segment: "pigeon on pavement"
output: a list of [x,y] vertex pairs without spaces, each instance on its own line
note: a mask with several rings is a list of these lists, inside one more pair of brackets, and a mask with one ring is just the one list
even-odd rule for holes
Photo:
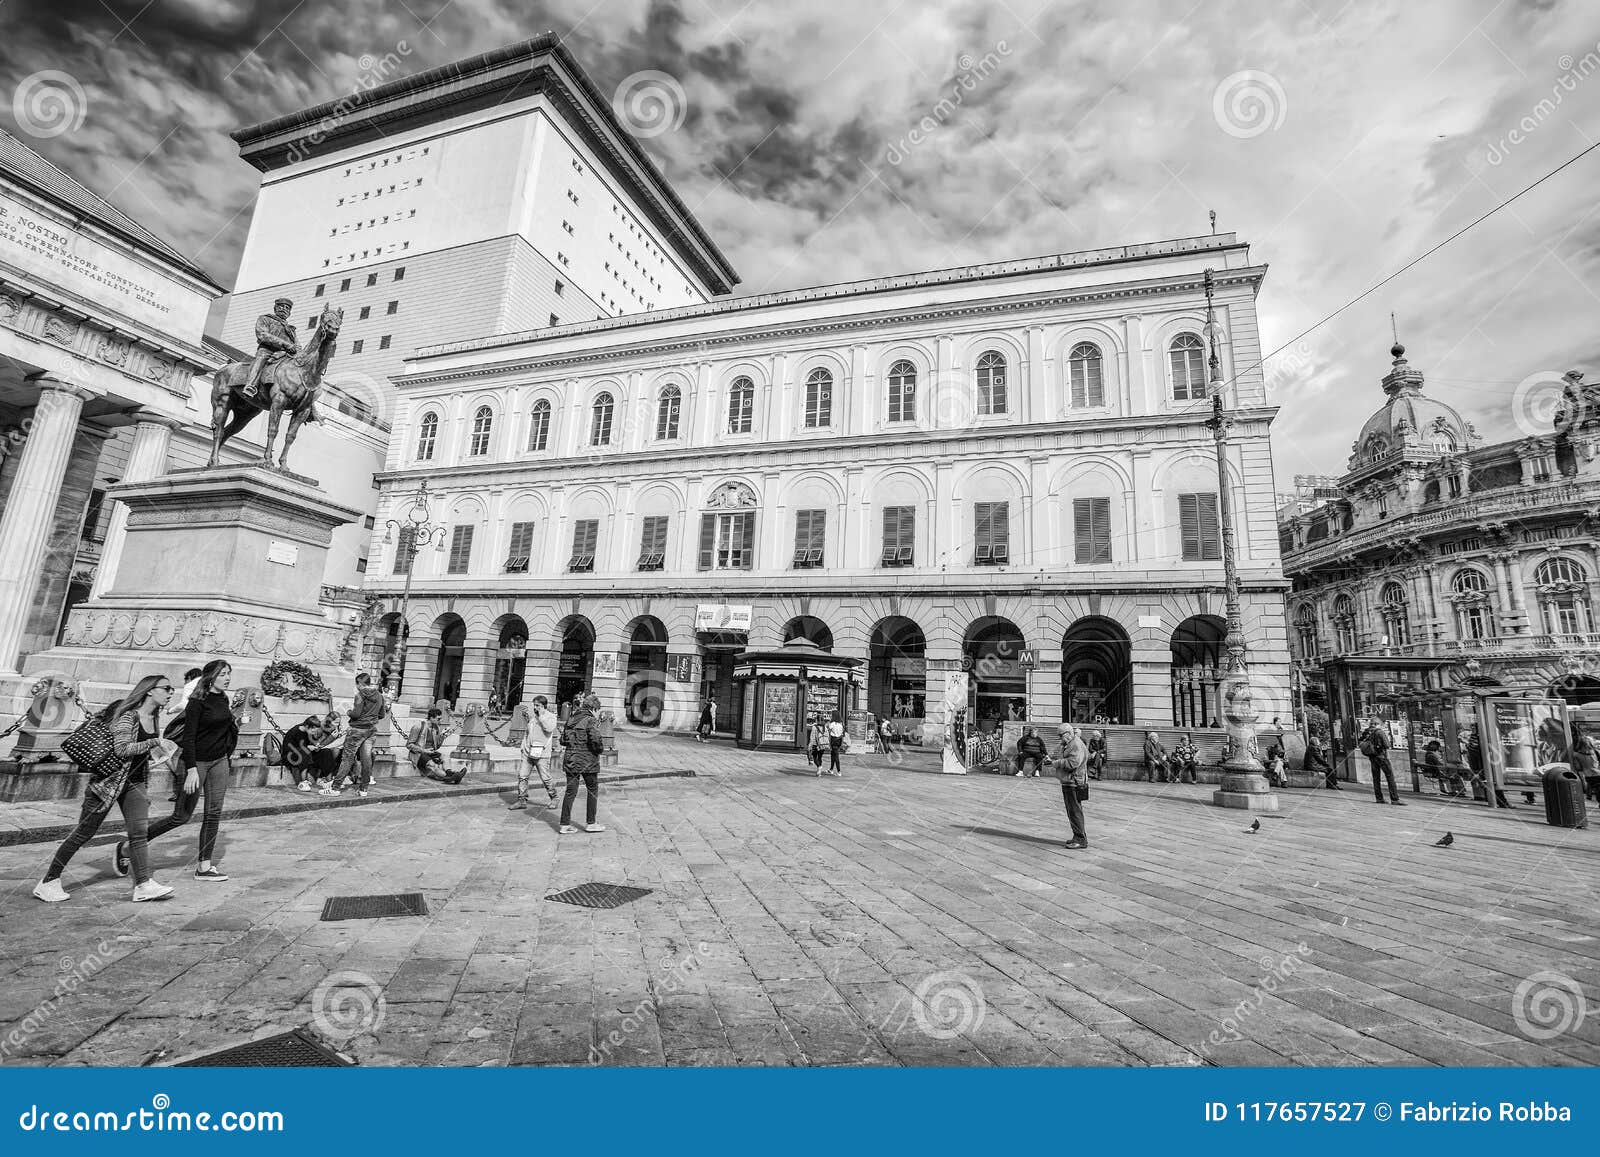
[[1437,841],[1434,846],[1439,847],[1449,847],[1453,845],[1454,841],[1453,832],[1447,831],[1443,837]]

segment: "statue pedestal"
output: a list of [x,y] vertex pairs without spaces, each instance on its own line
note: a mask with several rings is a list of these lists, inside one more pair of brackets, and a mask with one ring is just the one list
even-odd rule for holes
[[360,518],[360,511],[334,502],[310,479],[253,465],[178,470],[160,478],[110,487],[107,494],[129,506],[126,534],[113,581],[101,596],[71,610],[60,645],[27,658],[19,688],[0,687],[0,712],[42,674],[53,673],[80,684],[82,701],[97,707],[123,693],[142,676],[159,671],[178,681],[186,670],[220,657],[234,665],[234,688],[256,684],[264,667],[276,660],[294,660],[315,670],[338,698],[353,694],[353,671],[338,669],[345,628],[328,620],[318,605],[332,530]]

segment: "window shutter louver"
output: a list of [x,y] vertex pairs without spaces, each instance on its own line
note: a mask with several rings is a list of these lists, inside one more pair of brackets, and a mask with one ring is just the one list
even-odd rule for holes
[[1218,506],[1218,496],[1214,494],[1202,494],[1197,496],[1198,505],[1201,557],[1205,559],[1220,559],[1220,528]]
[[713,570],[715,547],[716,523],[716,514],[702,513],[700,532],[699,563],[698,570]]
[[1101,498],[1091,500],[1093,529],[1092,533],[1093,541],[1092,547],[1093,555],[1091,561],[1099,563],[1112,561],[1111,544],[1111,531],[1109,513],[1109,499]]
[[471,549],[475,527],[468,525],[453,528],[448,565],[448,573],[455,574],[468,573]]
[[754,530],[754,524],[755,516],[754,512],[745,512],[739,516],[736,521],[739,531],[739,541],[741,564],[741,569],[749,570],[753,568],[754,544],[755,539]]
[[1073,521],[1075,560],[1078,564],[1092,561],[1093,550],[1092,517],[1092,500],[1081,498],[1073,499]]
[[1179,496],[1179,504],[1182,557],[1186,560],[1195,560],[1201,557],[1199,518],[1197,495],[1185,494]]

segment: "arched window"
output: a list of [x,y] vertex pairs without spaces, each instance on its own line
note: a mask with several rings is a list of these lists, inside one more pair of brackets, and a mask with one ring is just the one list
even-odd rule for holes
[[1203,399],[1206,395],[1204,347],[1199,337],[1192,333],[1178,334],[1169,347],[1169,364],[1174,400],[1182,401]]
[[1446,453],[1453,453],[1457,448],[1454,437],[1448,429],[1436,428],[1431,435],[1431,443],[1434,450]]
[[611,439],[614,409],[613,396],[608,392],[603,392],[595,398],[592,409],[590,445],[595,446],[608,445]]
[[1074,346],[1069,355],[1069,369],[1071,404],[1073,408],[1096,407],[1105,405],[1104,394],[1101,351],[1095,344],[1085,342]]
[[535,403],[531,414],[528,445],[529,451],[543,451],[547,449],[549,436],[552,409],[549,401],[542,399]]
[[658,404],[656,431],[656,440],[675,440],[678,436],[681,405],[681,390],[675,385],[669,385],[662,390]]
[[831,426],[831,414],[833,387],[833,376],[827,369],[816,368],[806,378],[804,428],[823,428]]
[[1389,449],[1389,443],[1381,434],[1375,433],[1368,437],[1364,445],[1363,452],[1364,458],[1369,461],[1374,460],[1384,455]]
[[1342,653],[1354,652],[1357,648],[1356,617],[1354,603],[1348,594],[1340,594],[1333,600],[1329,617],[1334,629],[1336,650]]
[[1582,566],[1574,560],[1562,556],[1543,561],[1534,573],[1537,595],[1542,611],[1546,632],[1553,635],[1587,634],[1592,628],[1587,577]]
[[1487,579],[1481,572],[1474,569],[1462,569],[1452,577],[1450,600],[1455,607],[1458,636],[1463,641],[1480,640],[1493,637],[1492,610]]
[[469,456],[482,456],[488,453],[493,420],[492,409],[486,405],[476,409],[473,421],[469,446]]
[[888,422],[909,422],[916,420],[916,369],[909,360],[899,360],[890,367],[888,378]]
[[1405,587],[1397,582],[1390,582],[1383,587],[1380,594],[1380,612],[1388,645],[1402,647],[1410,644],[1408,602]]
[[1006,414],[1008,407],[1006,384],[1006,363],[1003,355],[995,351],[987,351],[978,358],[976,365],[976,382],[978,398],[978,411],[980,415]]
[[742,376],[734,380],[730,389],[728,407],[728,431],[733,434],[746,434],[751,432],[753,427],[754,386],[750,378]]
[[420,461],[431,461],[434,457],[438,431],[439,419],[437,413],[429,412],[423,416],[419,428],[419,434],[416,453],[416,458]]
[[1295,630],[1300,658],[1309,661],[1314,661],[1318,656],[1318,651],[1315,610],[1310,604],[1302,604],[1295,613]]

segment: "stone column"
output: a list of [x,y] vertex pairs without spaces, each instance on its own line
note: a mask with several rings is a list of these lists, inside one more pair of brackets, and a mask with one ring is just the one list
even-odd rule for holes
[[473,645],[469,643],[463,648],[462,667],[458,697],[458,709],[470,704],[481,704],[487,706],[492,690],[498,648],[490,644]]
[[83,541],[85,517],[108,431],[80,424],[76,432],[58,492],[57,504],[48,530],[47,547],[38,573],[26,630],[18,649],[24,654],[34,654],[51,648],[57,640],[69,594],[78,552]]
[[[141,416],[133,427],[133,440],[126,468],[121,481],[140,481],[161,476],[167,470],[172,434],[181,424],[178,420],[156,415]],[[114,578],[126,532],[128,509],[125,503],[115,501],[113,506],[91,597],[98,598],[109,588]]]
[[84,400],[92,396],[87,389],[54,379],[35,379],[41,391],[36,407],[26,426],[26,441],[0,525],[0,672],[17,673],[20,666],[20,651],[48,548],[50,528],[55,518],[61,486],[73,445]]

